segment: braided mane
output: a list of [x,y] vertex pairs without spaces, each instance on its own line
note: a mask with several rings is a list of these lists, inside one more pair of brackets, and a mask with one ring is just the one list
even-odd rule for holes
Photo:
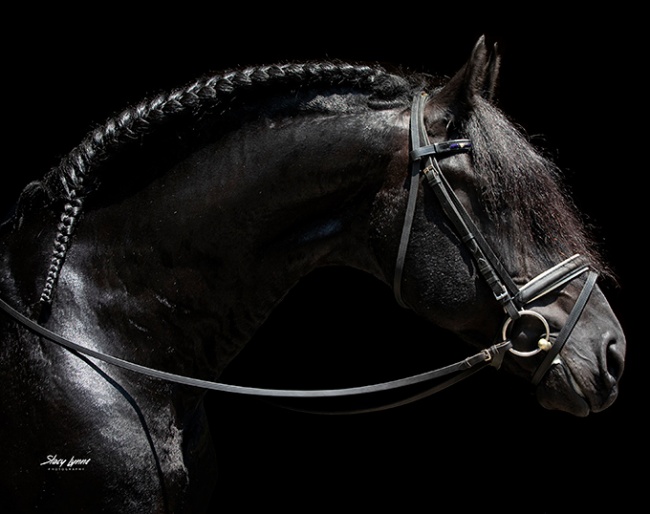
[[51,199],[70,199],[83,197],[87,192],[83,182],[114,153],[123,147],[149,133],[156,127],[189,113],[194,117],[198,117],[200,113],[224,103],[242,92],[280,86],[306,88],[316,86],[351,86],[370,90],[383,96],[390,96],[403,87],[404,82],[394,75],[390,75],[380,67],[337,63],[310,63],[263,66],[231,71],[202,78],[186,86],[143,101],[125,110],[88,134],[43,180],[42,184]]
[[377,66],[326,62],[322,63],[288,64],[246,68],[204,77],[184,87],[153,97],[125,110],[88,134],[76,148],[60,161],[59,165],[50,171],[37,186],[53,201],[63,201],[64,205],[53,248],[53,254],[40,300],[40,305],[49,305],[68,249],[75,224],[82,210],[84,198],[93,190],[89,184],[103,164],[121,149],[149,134],[155,129],[184,115],[199,119],[202,113],[224,104],[244,91],[250,92],[272,87],[303,88],[318,86],[353,87],[370,91],[378,101],[390,99],[409,91],[405,79],[389,73]]

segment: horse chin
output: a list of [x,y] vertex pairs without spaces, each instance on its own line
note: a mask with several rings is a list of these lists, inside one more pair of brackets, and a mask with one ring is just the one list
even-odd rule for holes
[[545,378],[538,386],[536,390],[536,396],[539,403],[546,409],[563,411],[578,417],[586,417],[591,413],[592,409],[583,392],[580,386],[573,376],[568,366],[562,360],[556,360],[553,365],[548,371]]

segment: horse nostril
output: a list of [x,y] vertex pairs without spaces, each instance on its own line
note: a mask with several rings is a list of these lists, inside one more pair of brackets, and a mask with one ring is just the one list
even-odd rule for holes
[[624,344],[620,345],[615,337],[611,337],[607,344],[606,351],[606,364],[608,373],[614,380],[615,383],[620,379],[623,373],[624,363],[624,357],[623,352],[621,349],[621,345],[624,349]]

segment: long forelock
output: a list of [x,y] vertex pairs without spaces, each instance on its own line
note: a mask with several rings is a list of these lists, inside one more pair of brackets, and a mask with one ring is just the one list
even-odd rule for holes
[[473,160],[484,207],[489,220],[489,229],[509,268],[517,269],[516,259],[524,255],[533,256],[537,261],[536,265],[541,271],[576,253],[584,254],[599,271],[606,272],[605,267],[594,242],[591,237],[563,183],[560,171],[555,164],[536,150],[522,133],[496,108],[487,102],[479,99],[466,126],[467,135],[473,142]]

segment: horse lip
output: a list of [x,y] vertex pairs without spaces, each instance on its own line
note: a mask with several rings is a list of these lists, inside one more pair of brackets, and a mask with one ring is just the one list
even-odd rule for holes
[[591,405],[578,382],[573,375],[568,365],[559,357],[553,361],[552,365],[547,374],[547,379],[550,379],[549,375],[553,373],[557,376],[556,380],[561,377],[565,383],[569,385],[569,390],[572,394],[570,400],[570,405],[560,405],[550,398],[544,400],[545,395],[544,392],[549,387],[548,381],[544,381],[537,387],[537,393],[538,399],[542,405],[551,410],[560,410],[568,412],[579,417],[587,417],[592,411]]
[[558,356],[553,362],[551,369],[559,367],[558,373],[561,374],[569,385],[572,392],[576,395],[575,399],[576,403],[582,404],[580,410],[583,411],[582,417],[591,413],[597,413],[606,409],[612,405],[618,396],[618,389],[616,383],[612,385],[606,398],[601,402],[594,398],[591,399],[584,391],[572,371],[569,365]]
[[569,366],[558,355],[552,363],[553,366],[557,365],[561,366],[562,369],[569,384],[575,393],[582,398],[586,403],[587,398],[578,382],[572,372]]

